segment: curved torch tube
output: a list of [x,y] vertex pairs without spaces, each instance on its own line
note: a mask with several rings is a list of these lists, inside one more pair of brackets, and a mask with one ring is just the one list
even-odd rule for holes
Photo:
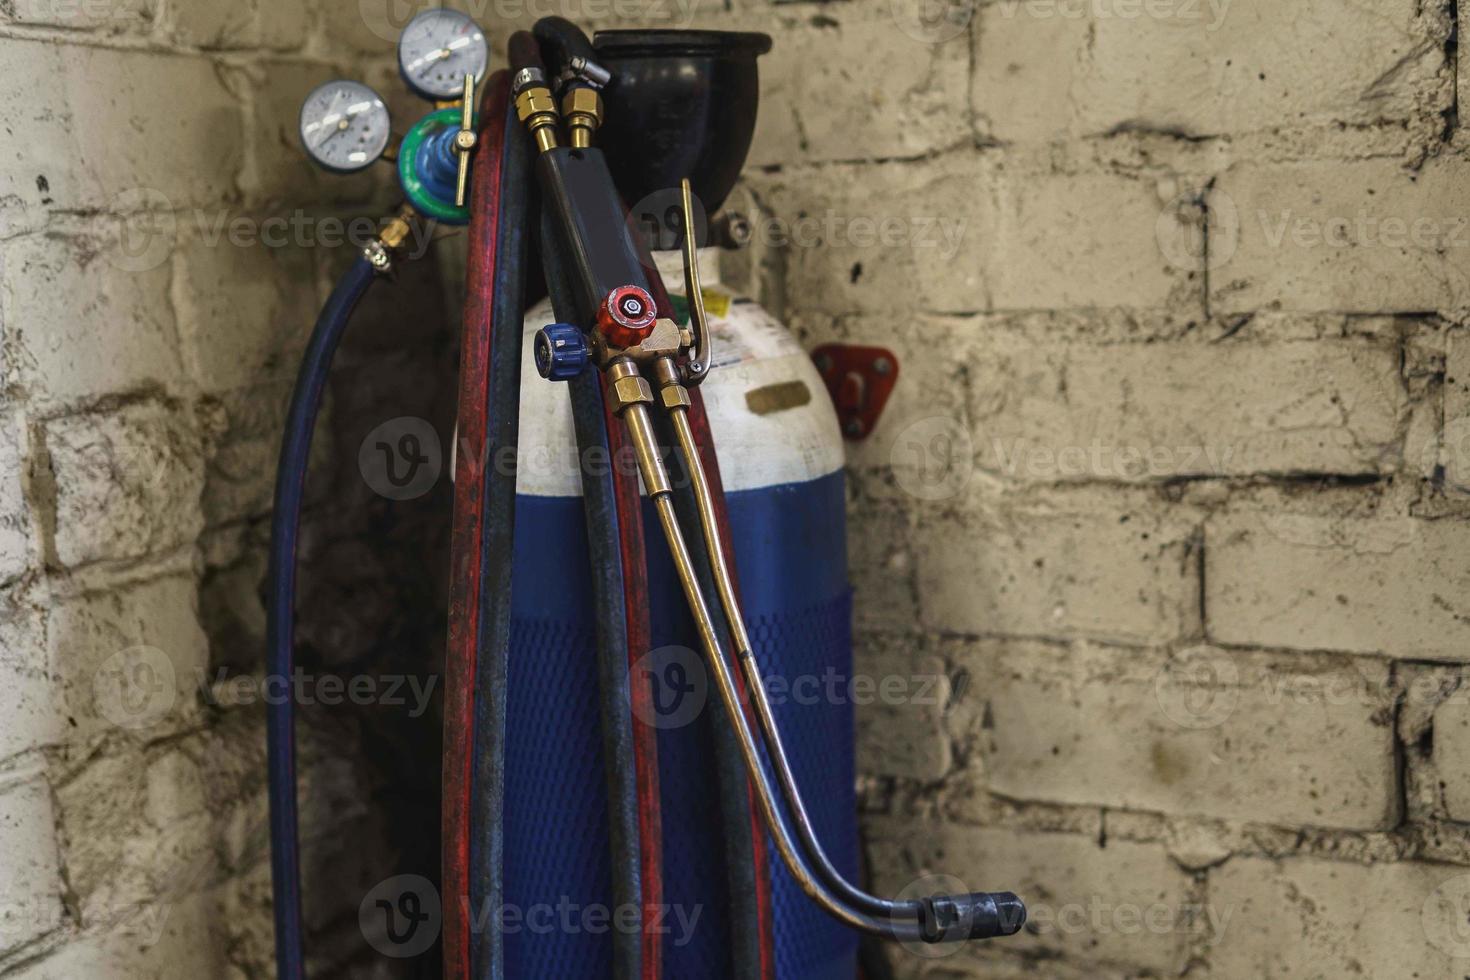
[[[611,365],[620,413],[630,433],[643,479],[657,512],[725,710],[734,729],[764,819],[785,865],[805,894],[841,922],[867,932],[904,941],[956,941],[1014,934],[1024,922],[1023,905],[1010,893],[946,896],[905,903],[885,902],[860,891],[842,879],[818,845],[779,740],[779,736],[751,651],[713,517],[713,501],[677,391],[666,397],[696,490],[700,514],[721,594],[744,663],[770,753],[781,773],[782,791],[801,825],[802,849],[818,858],[819,871],[814,873],[798,849],[778,805],[754,735],[743,710],[736,684],[696,575],[696,571],[675,512],[670,481],[657,450],[648,408],[652,393],[631,362]],[[672,362],[660,362],[658,372],[666,390],[678,385]]]
[[874,915],[917,918],[922,910],[920,901],[893,901],[874,896],[849,883],[835,867],[820,844],[796,782],[754,653],[720,537],[713,497],[694,438],[686,408],[678,407],[669,410],[679,449],[691,481],[718,596],[728,622],[736,657],[744,672],[755,711],[784,800],[792,816],[798,836],[820,879],[854,906]]

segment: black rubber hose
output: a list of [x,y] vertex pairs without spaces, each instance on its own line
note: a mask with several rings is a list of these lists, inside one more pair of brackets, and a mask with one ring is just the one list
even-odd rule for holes
[[[627,646],[627,620],[619,520],[612,474],[605,465],[600,475],[585,462],[581,468],[584,507],[592,567],[593,600],[597,625],[600,712],[605,773],[607,778],[613,899],[616,907],[639,910],[639,929],[613,929],[613,974],[619,980],[638,980],[642,975],[642,891],[637,778]],[[568,381],[580,461],[610,458],[600,372],[588,370]],[[560,322],[576,323],[576,300],[550,208],[546,208],[540,220],[542,262],[555,315]]]
[[[287,413],[275,483],[268,570],[267,629],[267,678],[288,686],[294,671],[294,609],[298,535],[313,432],[334,354],[353,310],[375,278],[374,266],[360,255],[338,282],[319,315],[304,354]],[[279,980],[301,980],[305,977],[294,728],[295,702],[289,696],[270,700],[267,719],[268,779],[277,973]]]
[[528,31],[516,31],[509,37],[507,46],[509,66],[513,75],[521,70],[529,68],[545,71],[539,41]]
[[472,784],[470,811],[471,913],[487,926],[475,930],[471,939],[473,975],[481,980],[505,980],[504,934],[493,919],[504,902],[504,837],[506,716],[516,482],[515,468],[496,463],[514,455],[518,443],[525,277],[535,196],[529,136],[517,119],[514,103],[507,101],[498,203],[486,413],[485,443],[480,457],[484,470],[480,552],[479,631],[476,650]]
[[542,53],[553,75],[560,77],[574,60],[581,59],[583,64],[597,64],[597,57],[591,41],[583,31],[569,20],[558,16],[548,16],[540,19],[533,25],[532,33],[542,46]]

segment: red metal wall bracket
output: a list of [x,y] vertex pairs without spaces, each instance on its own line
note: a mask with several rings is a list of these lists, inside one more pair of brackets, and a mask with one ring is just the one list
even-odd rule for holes
[[899,371],[897,357],[886,348],[838,344],[825,344],[813,351],[812,357],[828,389],[837,412],[844,437],[850,440],[862,440],[871,434],[896,384]]

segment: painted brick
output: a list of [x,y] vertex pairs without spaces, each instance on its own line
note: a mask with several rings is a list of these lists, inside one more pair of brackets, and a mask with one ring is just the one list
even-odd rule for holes
[[182,45],[211,49],[228,49],[253,47],[296,48],[301,46],[309,30],[308,9],[306,5],[288,0],[250,0],[246,3],[200,1],[192,3],[167,7],[166,12],[170,33]]
[[[871,868],[880,894],[899,894],[935,872],[955,877],[935,886],[947,890],[1012,890],[1028,904],[1029,919],[1026,931],[1005,941],[1005,953],[1120,963],[1169,975],[1182,967],[1186,943],[1195,931],[1212,928],[1207,916],[1201,922],[1188,891],[1188,876],[1171,861],[1161,846],[1111,840],[1102,848],[1096,839],[1075,835],[883,819],[868,822]],[[1002,953],[997,944],[985,950]]]
[[922,45],[896,31],[888,5],[853,4],[834,9],[816,25],[802,24],[782,33],[770,54],[761,59],[761,108],[748,166],[812,161],[868,159],[916,156],[971,139],[964,112],[968,79],[968,53],[963,44]]
[[1222,313],[1248,312],[1257,308],[1382,313],[1454,309],[1470,303],[1470,163],[1457,156],[1430,159],[1418,173],[1405,170],[1396,160],[1320,161],[1270,165],[1240,165],[1223,173],[1208,199],[1211,215],[1212,309]]
[[26,503],[23,481],[28,450],[28,433],[19,416],[0,416],[0,582],[11,581],[31,566],[33,551],[30,514]]
[[848,516],[849,577],[853,585],[855,619],[860,626],[905,629],[913,629],[918,619],[914,582],[915,558],[908,544],[909,521],[906,515],[890,508],[865,507],[850,510]]
[[[269,513],[272,505],[276,464],[279,456],[281,432],[291,392],[291,382],[284,381],[276,384],[230,392],[220,397],[221,430],[216,451],[210,456],[202,498],[203,516],[208,526],[217,527],[245,518],[256,517]],[[320,454],[330,446],[329,433],[319,432],[313,442],[314,453]]]
[[102,559],[123,559],[164,552],[192,541],[202,526],[199,500],[205,478],[200,435],[179,412],[151,403],[131,405],[115,413],[91,413],[63,417],[44,424],[43,442],[49,458],[55,496],[54,554],[62,565],[71,567]]
[[1452,94],[1444,47],[1447,26],[1438,18],[1420,15],[1414,0],[1388,0],[1368,8],[1343,0],[1305,0],[1287,5],[1273,0],[1115,0],[1098,4],[1065,0],[1003,0],[979,8],[974,96],[977,109],[991,119],[996,138],[1026,141],[1102,133],[1124,126],[1204,136],[1343,123],[1366,124],[1435,116],[1449,106]]
[[1230,977],[1271,977],[1286,980],[1345,976],[1423,978],[1460,976],[1467,951],[1463,929],[1463,899],[1470,889],[1464,869],[1407,864],[1366,866],[1301,857],[1279,861],[1237,857],[1210,873],[1210,903],[1232,911],[1229,931],[1215,939],[1208,958],[1215,975]]
[[1399,820],[1392,720],[1394,699],[1385,665],[1371,661],[1315,663],[1307,660],[1195,648],[1173,660],[1153,652],[982,642],[963,657],[986,704],[981,741],[985,749],[984,774],[987,786],[1009,798],[1186,814],[1296,826],[1388,831]]
[[989,305],[982,261],[982,230],[994,227],[988,195],[975,193],[989,179],[972,161],[948,157],[907,165],[836,165],[809,172],[770,175],[747,172],[745,179],[764,206],[764,215],[754,230],[762,245],[782,256],[790,312],[811,311],[828,314],[865,311],[968,310]]
[[55,678],[49,666],[42,613],[36,610],[21,608],[0,621],[0,717],[6,718],[6,724],[0,727],[0,760],[8,760],[26,752],[57,743],[64,736],[66,726],[56,707],[52,693]]
[[935,782],[946,774],[952,763],[951,743],[944,729],[944,711],[952,685],[942,659],[922,649],[917,638],[869,633],[858,640],[854,654],[854,676],[845,696],[851,699],[857,715],[858,770],[865,774],[900,776]]
[[[7,76],[24,78],[19,89],[0,95],[0,129],[25,136],[7,139],[0,174],[0,195],[39,205],[48,198],[55,207],[78,210],[134,208],[142,201],[163,199],[174,207],[214,201],[231,194],[242,151],[240,106],[222,82],[214,66],[204,58],[80,46],[59,46],[41,41],[7,41]],[[43,177],[47,191],[38,189]]]
[[116,980],[154,980],[164,976],[222,977],[234,980],[239,976],[226,961],[227,928],[236,928],[235,921],[223,919],[212,896],[178,895],[168,901],[148,902],[123,911],[119,921],[85,932],[53,955],[26,965],[11,975],[19,980],[72,980],[79,977],[107,977]]
[[60,927],[66,917],[62,907],[63,884],[61,877],[50,788],[42,777],[32,776],[0,787],[0,830],[7,844],[0,852],[0,951],[12,949]]
[[145,760],[129,753],[115,752],[95,760],[56,793],[64,835],[68,880],[83,910],[83,926],[106,926],[125,923],[140,910],[180,900],[208,882],[214,842],[210,813],[168,814],[163,829],[149,822],[152,785]]
[[146,31],[152,20],[156,4],[150,0],[15,0],[11,6],[10,17],[15,23],[29,26],[50,27],[79,31],[101,31],[108,34],[135,31]]
[[979,466],[1009,479],[1031,482],[1078,480],[1123,481],[1293,472],[1374,473],[1396,467],[1399,417],[1405,404],[1397,350],[1386,345],[1351,341],[1274,344],[1125,344],[1096,347],[1075,343],[1040,345],[989,334],[980,339],[971,360],[971,408]]
[[0,288],[0,303],[19,378],[37,405],[70,405],[94,400],[103,396],[179,384],[178,343],[168,299],[170,239],[122,238],[130,233],[120,222],[83,236],[27,235],[4,244],[3,262],[8,274]]
[[63,601],[50,612],[46,635],[52,667],[56,673],[55,695],[72,737],[85,740],[109,734],[148,731],[159,725],[188,719],[197,713],[200,678],[208,663],[208,642],[199,624],[194,586],[191,579],[175,577]]
[[1465,581],[1470,560],[1470,527],[1451,521],[1430,522],[1407,519],[1358,519],[1243,511],[1223,513],[1208,520],[1206,531],[1206,614],[1209,637],[1230,644],[1388,654],[1387,656],[1470,661],[1470,623],[1465,614],[1467,598],[1452,584]]
[[228,236],[189,237],[176,254],[171,294],[177,313],[185,365],[191,380],[203,391],[216,392],[294,378],[295,366],[318,310],[312,249],[289,244],[289,238],[274,237],[290,233],[273,227],[267,240],[245,239],[235,245]]
[[1464,764],[1470,755],[1470,693],[1462,688],[1433,712],[1433,759],[1440,784],[1445,808],[1451,818],[1458,821],[1470,822],[1470,769]]
[[1194,525],[1187,520],[1148,512],[1111,512],[1101,507],[1096,511],[1001,510],[938,516],[924,520],[914,534],[921,616],[923,626],[947,632],[1033,636],[1076,636],[1124,642],[1163,642],[1189,635],[1197,629],[1198,579],[1193,550]]
[[854,165],[786,175],[746,175],[753,189],[774,216],[755,231],[786,257],[787,291],[793,311],[896,313],[1115,307],[1159,309],[1199,299],[1187,272],[1169,267],[1157,241],[1162,202],[1173,197],[1172,188],[1152,179],[1112,174],[1017,173],[969,155],[946,155],[907,165]]

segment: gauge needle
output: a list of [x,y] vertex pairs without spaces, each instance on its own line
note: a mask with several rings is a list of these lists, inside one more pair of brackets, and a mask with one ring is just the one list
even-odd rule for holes
[[332,139],[348,129],[347,119],[343,119],[338,125],[334,127],[321,139],[315,145],[319,149]]
[[426,62],[424,69],[418,72],[418,77],[423,78],[434,66],[434,62],[444,60],[450,57],[452,53],[448,47],[442,47],[423,56]]
[[[344,93],[339,91],[333,95],[322,118],[320,125],[326,126],[333,117],[338,106],[344,98]],[[339,121],[336,127],[315,142],[315,146],[320,147],[346,127],[346,119]]]

